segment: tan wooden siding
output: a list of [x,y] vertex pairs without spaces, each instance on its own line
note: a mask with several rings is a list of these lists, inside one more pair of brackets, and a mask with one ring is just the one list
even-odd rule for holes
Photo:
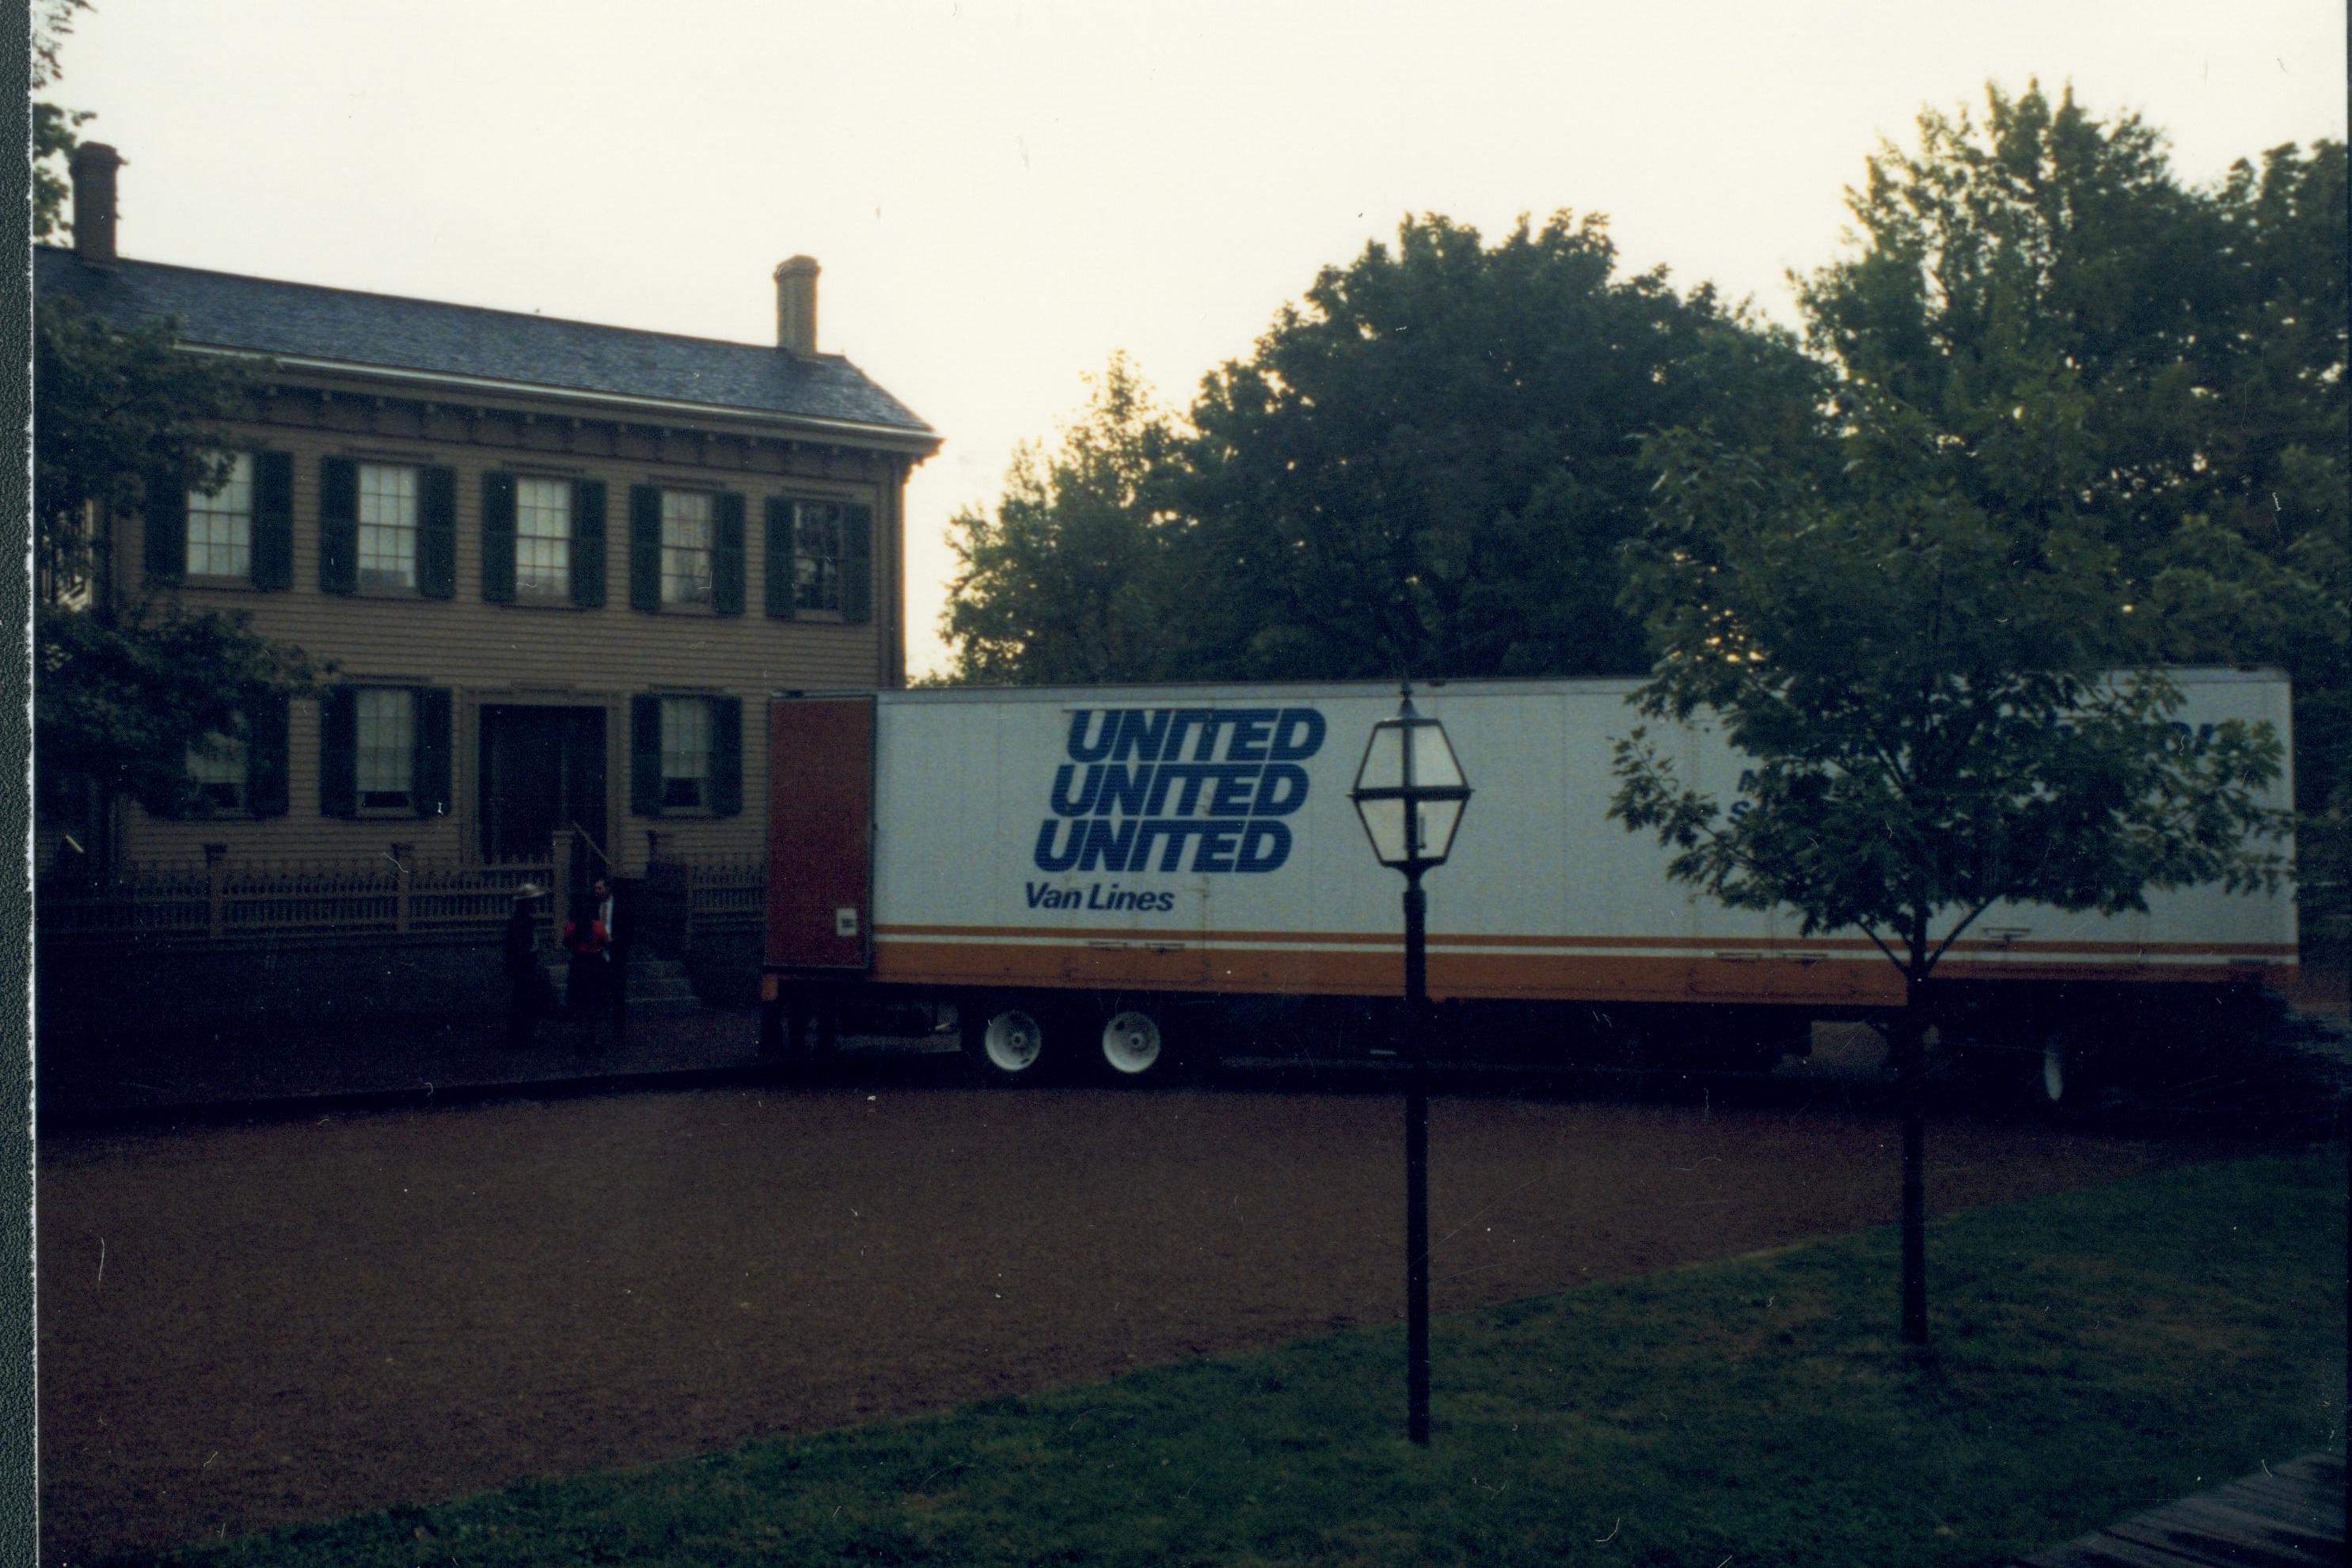
[[[660,833],[663,857],[755,854],[764,848],[767,695],[779,689],[856,689],[898,684],[903,461],[879,454],[866,481],[828,476],[854,466],[838,454],[807,449],[804,476],[683,463],[677,441],[641,460],[528,451],[353,431],[252,423],[225,431],[225,443],[289,452],[294,458],[293,587],[278,592],[190,584],[179,591],[187,607],[245,613],[255,632],[333,663],[335,682],[450,687],[454,694],[451,810],[446,818],[320,816],[319,704],[298,699],[289,716],[289,815],[259,821],[234,817],[163,821],[130,808],[122,852],[126,861],[200,860],[205,844],[225,844],[235,858],[351,860],[409,843],[423,859],[465,859],[478,852],[478,707],[487,701],[600,706],[605,711],[607,841],[625,873],[643,870],[649,828]],[[330,456],[448,466],[456,472],[456,594],[451,600],[320,592],[320,459]],[[606,604],[600,609],[482,600],[481,475],[488,471],[602,480],[606,486]],[[651,615],[629,608],[629,486],[647,483],[733,490],[745,497],[745,612],[735,616],[677,611]],[[653,692],[737,696],[742,703],[742,813],[732,818],[635,817],[630,811],[629,697]],[[778,622],[763,615],[764,499],[777,495],[868,503],[873,508],[873,620],[856,626],[816,616]],[[144,545],[137,518],[118,523],[113,559],[120,589],[137,595]]]

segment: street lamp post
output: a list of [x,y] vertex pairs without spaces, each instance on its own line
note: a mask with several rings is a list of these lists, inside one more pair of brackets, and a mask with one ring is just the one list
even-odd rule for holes
[[1430,1368],[1428,1326],[1429,1249],[1427,1218],[1427,1015],[1424,871],[1445,862],[1470,790],[1440,722],[1415,712],[1409,681],[1402,686],[1399,713],[1374,727],[1350,796],[1379,860],[1407,877],[1403,897],[1408,1077],[1405,1121],[1407,1181],[1408,1426],[1412,1442],[1426,1447],[1430,1429]]

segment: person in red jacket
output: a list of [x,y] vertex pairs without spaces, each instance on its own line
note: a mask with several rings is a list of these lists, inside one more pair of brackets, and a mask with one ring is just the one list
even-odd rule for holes
[[569,956],[566,1003],[568,1012],[583,1025],[583,1043],[593,1042],[597,1016],[604,1005],[610,935],[602,920],[593,915],[598,904],[593,903],[564,926],[562,942]]

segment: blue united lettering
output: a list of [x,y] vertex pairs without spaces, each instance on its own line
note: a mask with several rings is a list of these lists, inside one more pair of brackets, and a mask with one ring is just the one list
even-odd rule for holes
[[[1319,751],[1328,733],[1323,716],[1313,707],[1077,709],[1070,715],[1063,759],[1055,765],[1048,791],[1049,816],[1041,822],[1032,862],[1046,873],[1265,873],[1286,863],[1294,841],[1286,819],[1305,805],[1311,778],[1302,764]],[[1118,907],[1143,909],[1156,904],[1121,903]]]

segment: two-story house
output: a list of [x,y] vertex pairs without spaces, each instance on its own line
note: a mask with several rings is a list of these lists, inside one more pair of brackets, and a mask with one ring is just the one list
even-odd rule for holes
[[817,263],[797,256],[775,268],[777,338],[772,346],[726,342],[125,259],[116,252],[114,151],[90,144],[76,158],[74,246],[36,249],[34,287],[123,326],[170,317],[187,353],[240,356],[267,365],[266,392],[248,418],[219,431],[235,472],[222,491],[177,497],[152,516],[107,518],[103,591],[123,598],[168,590],[192,609],[245,612],[254,630],[334,664],[326,693],[249,713],[243,735],[190,759],[207,804],[196,817],[165,821],[118,803],[108,833],[113,863],[352,862],[399,848],[417,863],[541,859],[571,826],[624,876],[642,871],[657,832],[663,860],[761,852],[767,769],[763,696],[779,688],[895,686],[903,681],[903,495],[909,470],[940,445],[932,429],[847,361],[817,350]]

